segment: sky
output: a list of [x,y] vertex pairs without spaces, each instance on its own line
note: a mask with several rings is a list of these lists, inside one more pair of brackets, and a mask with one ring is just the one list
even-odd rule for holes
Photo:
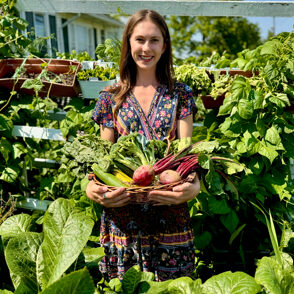
[[[258,25],[260,29],[261,37],[262,39],[266,39],[268,35],[268,31],[273,30],[273,26],[274,28],[275,35],[276,35],[282,32],[289,32],[293,30],[294,30],[293,26],[294,24],[294,10],[293,13],[293,17],[247,17],[248,20],[252,23],[254,23]],[[265,1],[269,1],[267,0],[246,0],[249,1],[261,1],[259,2]],[[294,0],[282,0],[285,1],[290,2],[294,2]]]
[[275,35],[276,35],[282,32],[289,32],[293,30],[294,30],[293,26],[294,24],[294,17],[247,17],[248,20],[252,23],[254,23],[258,25],[260,30],[261,36],[262,39],[266,39],[268,34],[268,30],[273,30],[274,27],[274,31]]

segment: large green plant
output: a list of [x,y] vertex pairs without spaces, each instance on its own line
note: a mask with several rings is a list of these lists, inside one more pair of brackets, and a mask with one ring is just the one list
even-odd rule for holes
[[[275,218],[281,222],[284,220],[293,223],[293,182],[290,169],[290,159],[294,157],[294,119],[289,107],[293,104],[294,67],[292,65],[293,55],[293,32],[282,34],[254,50],[244,52],[239,56],[245,56],[249,59],[242,59],[243,63],[242,68],[258,70],[259,74],[249,78],[236,76],[222,106],[217,110],[207,111],[203,127],[194,128],[194,140],[218,140],[220,150],[228,152],[247,168],[238,180],[239,184],[233,198],[228,193],[220,195],[216,199],[204,190],[200,193],[196,205],[199,210],[195,210],[192,217],[196,234],[195,239],[196,246],[203,254],[206,264],[213,263],[216,268],[223,269],[226,258],[231,258],[236,262],[230,266],[235,269],[244,267],[247,271],[253,272],[254,268],[253,259],[259,257],[262,252],[270,252],[269,240],[262,228],[264,221],[259,211],[255,209],[251,202],[271,210]],[[219,257],[221,252],[225,252],[222,262]],[[213,204],[218,198],[218,205]],[[248,260],[252,260],[250,268]],[[241,63],[240,58],[236,62]]]
[[0,20],[0,29],[1,33],[0,38],[0,59],[11,57],[25,57],[28,53],[32,53],[38,56],[44,56],[44,52],[43,48],[47,47],[47,39],[51,37],[33,38],[34,32],[23,34],[20,32],[25,31],[28,25],[27,21],[19,17],[19,14],[15,7],[15,0],[0,0],[1,7]]
[[[78,258],[88,241],[91,234],[94,223],[90,216],[87,215],[86,211],[71,201],[61,198],[51,204],[44,216],[42,223],[42,232],[38,233],[36,221],[33,217],[28,214],[17,214],[7,219],[0,227],[0,233],[4,246],[5,258],[10,272],[10,276],[16,290],[27,289],[31,293],[38,293],[50,286],[60,279],[69,268]],[[76,280],[73,278],[69,283],[75,284]]]

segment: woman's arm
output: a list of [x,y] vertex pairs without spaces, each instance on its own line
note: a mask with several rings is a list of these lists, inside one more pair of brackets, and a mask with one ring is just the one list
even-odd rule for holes
[[101,139],[107,140],[113,142],[111,143],[115,143],[114,129],[109,127],[106,127],[102,125],[100,125],[100,135]]
[[192,114],[183,119],[178,120],[177,123],[177,138],[181,139],[182,138],[188,137],[192,137],[193,127],[193,119]]

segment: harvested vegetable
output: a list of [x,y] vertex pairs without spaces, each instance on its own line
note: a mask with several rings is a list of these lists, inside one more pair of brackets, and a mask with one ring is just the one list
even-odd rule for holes
[[148,165],[143,165],[136,169],[133,175],[133,179],[136,184],[139,185],[144,186],[148,186],[153,182],[155,175],[154,171],[152,167]]
[[169,184],[177,182],[181,180],[181,177],[177,171],[171,170],[164,170],[160,175],[159,179],[160,183],[166,185],[164,184]]
[[119,187],[128,187],[130,186],[121,181],[115,176],[113,174],[104,172],[99,166],[99,165],[95,163],[95,164],[92,165],[92,169],[95,175],[105,184],[110,186]]

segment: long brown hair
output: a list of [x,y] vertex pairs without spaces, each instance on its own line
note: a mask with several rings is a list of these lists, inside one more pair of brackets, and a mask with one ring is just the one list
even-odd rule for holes
[[156,77],[159,83],[167,85],[168,89],[171,90],[173,86],[174,78],[174,74],[172,60],[172,51],[169,31],[166,23],[163,17],[158,13],[156,11],[144,9],[136,12],[130,18],[124,30],[122,42],[120,65],[120,82],[119,86],[112,89],[109,91],[116,94],[115,99],[116,104],[114,112],[117,113],[124,100],[126,95],[136,83],[137,70],[136,65],[131,55],[130,38],[136,25],[143,20],[150,19],[155,24],[156,24],[162,33],[165,45],[165,50],[157,64],[156,71]]

